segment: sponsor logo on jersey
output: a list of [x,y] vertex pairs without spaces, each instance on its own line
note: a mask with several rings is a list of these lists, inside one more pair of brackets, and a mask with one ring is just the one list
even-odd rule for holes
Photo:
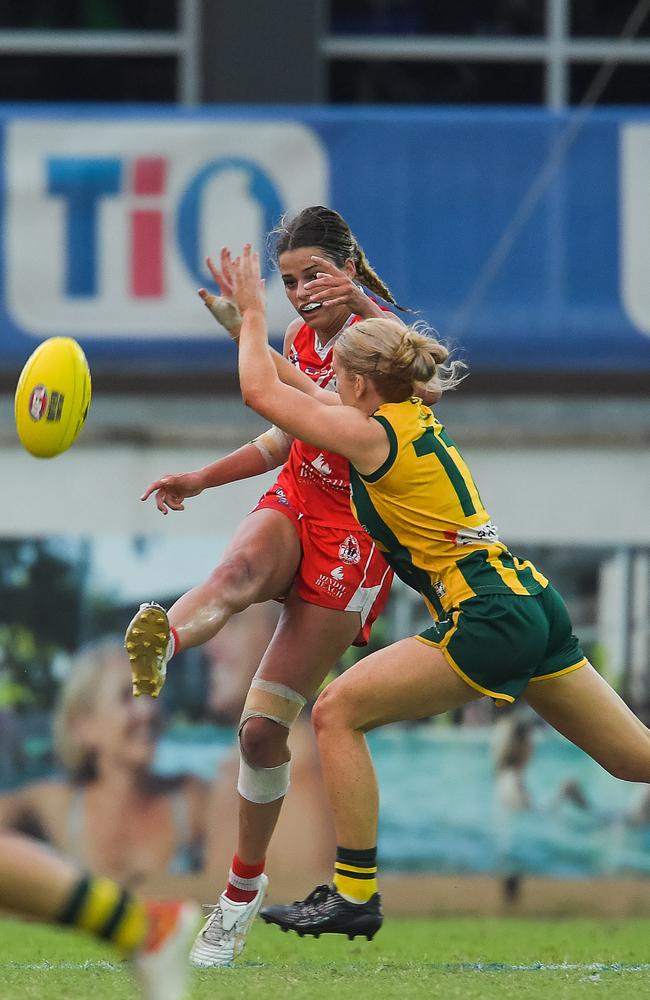
[[333,370],[330,366],[323,368],[306,365],[303,370],[318,386],[332,391],[336,391],[337,385]]
[[314,468],[313,463],[309,463],[302,459],[298,475],[302,479],[306,479],[311,482],[322,488],[327,492],[331,491],[344,492],[349,496],[350,492],[350,482],[346,479],[338,479],[330,478],[323,472]]
[[442,581],[438,581],[434,584],[433,588],[438,598],[442,599],[446,596],[447,592],[445,585]]
[[311,461],[311,465],[320,472],[324,475],[328,476],[332,474],[332,469],[326,461],[322,452],[317,457]]
[[498,527],[490,520],[479,526],[473,528],[469,527],[463,528],[458,531],[445,531],[443,536],[457,546],[463,546],[484,543],[499,542]]
[[330,572],[330,576],[335,579],[341,581],[344,577],[344,569],[341,565],[333,568]]
[[349,534],[344,540],[339,547],[339,558],[349,564],[355,564],[359,563],[361,556],[360,544],[354,535]]
[[348,588],[345,584],[340,582],[327,572],[319,575],[315,582],[316,586],[322,589],[329,594],[339,599],[344,598],[347,592]]

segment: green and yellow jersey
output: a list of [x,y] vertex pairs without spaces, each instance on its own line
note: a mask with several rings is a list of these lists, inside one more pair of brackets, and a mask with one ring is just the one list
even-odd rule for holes
[[374,539],[399,577],[422,595],[434,618],[446,617],[447,612],[469,598],[485,594],[536,595],[547,586],[548,581],[531,563],[518,560],[498,538],[498,532],[483,504],[470,472],[454,443],[429,408],[415,397],[400,403],[385,403],[372,415],[386,430],[390,446],[388,458],[374,474],[363,476],[351,466],[352,505],[357,518]]

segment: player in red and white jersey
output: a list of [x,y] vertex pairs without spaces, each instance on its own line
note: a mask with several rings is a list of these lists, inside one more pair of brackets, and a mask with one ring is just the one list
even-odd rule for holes
[[[181,597],[167,613],[156,604],[143,604],[128,628],[125,642],[132,666],[135,693],[159,694],[169,661],[176,651],[201,644],[216,634],[232,615],[254,603],[276,598],[284,601],[279,624],[251,685],[240,724],[239,835],[227,885],[195,943],[190,961],[203,968],[227,965],[241,952],[248,929],[262,902],[266,885],[264,859],[289,782],[288,732],[305,704],[314,694],[350,644],[364,642],[387,597],[391,576],[387,563],[351,513],[348,463],[333,453],[319,452],[273,428],[252,442],[198,472],[161,477],[146,490],[143,499],[155,492],[159,511],[182,510],[184,500],[211,487],[256,475],[282,464],[277,481],[238,528],[222,560],[209,578]],[[278,230],[275,252],[286,293],[298,315],[286,332],[285,354],[323,388],[335,390],[330,356],[338,335],[354,320],[381,315],[385,309],[360,286],[394,304],[390,291],[377,276],[341,215],[318,205],[305,210]],[[220,269],[209,263],[223,297],[216,300],[202,289],[203,300],[237,339],[237,318],[227,298],[232,290],[229,253],[223,250]],[[323,395],[338,403],[335,391]],[[291,368],[278,354],[276,363]]]
[[[304,510],[317,513],[320,518],[330,520],[334,524],[353,523],[350,514],[350,502],[349,464],[343,457],[330,452],[323,452],[304,442],[295,440],[279,481],[291,479],[298,500]],[[307,323],[300,325],[288,350],[289,360],[322,388],[336,391],[336,381],[331,364],[334,343],[338,340],[341,331],[322,347],[317,334]],[[344,328],[361,317],[354,315],[345,323]]]
[[[361,628],[353,644],[362,646],[367,643],[373,621],[380,612],[386,600],[392,576],[375,548],[352,514],[350,503],[349,462],[331,451],[321,451],[304,442],[293,440],[287,460],[273,487],[265,493],[256,509],[275,509],[292,518],[302,541],[302,560],[294,581],[294,590],[302,600],[321,606],[357,611],[360,615]],[[305,323],[291,326],[285,339],[285,352],[291,362],[323,389],[336,392],[336,382],[331,365],[333,348],[343,330],[362,318],[357,312],[349,316],[339,331],[323,345],[316,330]]]

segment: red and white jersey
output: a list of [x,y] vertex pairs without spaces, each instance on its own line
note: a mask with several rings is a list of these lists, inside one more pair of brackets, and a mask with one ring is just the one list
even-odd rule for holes
[[[294,440],[288,459],[278,478],[278,483],[297,506],[323,523],[341,526],[349,525],[359,528],[350,507],[350,484],[348,460],[335,453],[317,448],[300,440]],[[336,391],[336,379],[331,365],[333,349],[338,338],[349,325],[358,321],[362,318],[353,314],[339,332],[325,346],[321,345],[314,330],[305,323],[299,328],[290,349],[289,360],[298,367],[322,388]]]

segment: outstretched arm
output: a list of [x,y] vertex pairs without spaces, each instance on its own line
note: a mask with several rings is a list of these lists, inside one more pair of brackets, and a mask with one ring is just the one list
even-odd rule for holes
[[183,512],[185,499],[200,495],[204,490],[260,475],[283,464],[287,460],[292,440],[277,428],[271,427],[268,431],[226,456],[198,470],[187,473],[164,475],[149,485],[140,498],[144,501],[155,492],[156,507],[165,515],[170,510]]
[[240,340],[239,361],[240,385],[244,402],[287,432],[318,447],[334,451],[348,458],[362,471],[371,471],[380,466],[388,454],[388,440],[382,426],[354,407],[344,406],[328,406],[319,399],[280,381],[268,348],[263,285],[260,276],[258,255],[247,244],[241,257],[233,263],[235,298],[243,318]]

